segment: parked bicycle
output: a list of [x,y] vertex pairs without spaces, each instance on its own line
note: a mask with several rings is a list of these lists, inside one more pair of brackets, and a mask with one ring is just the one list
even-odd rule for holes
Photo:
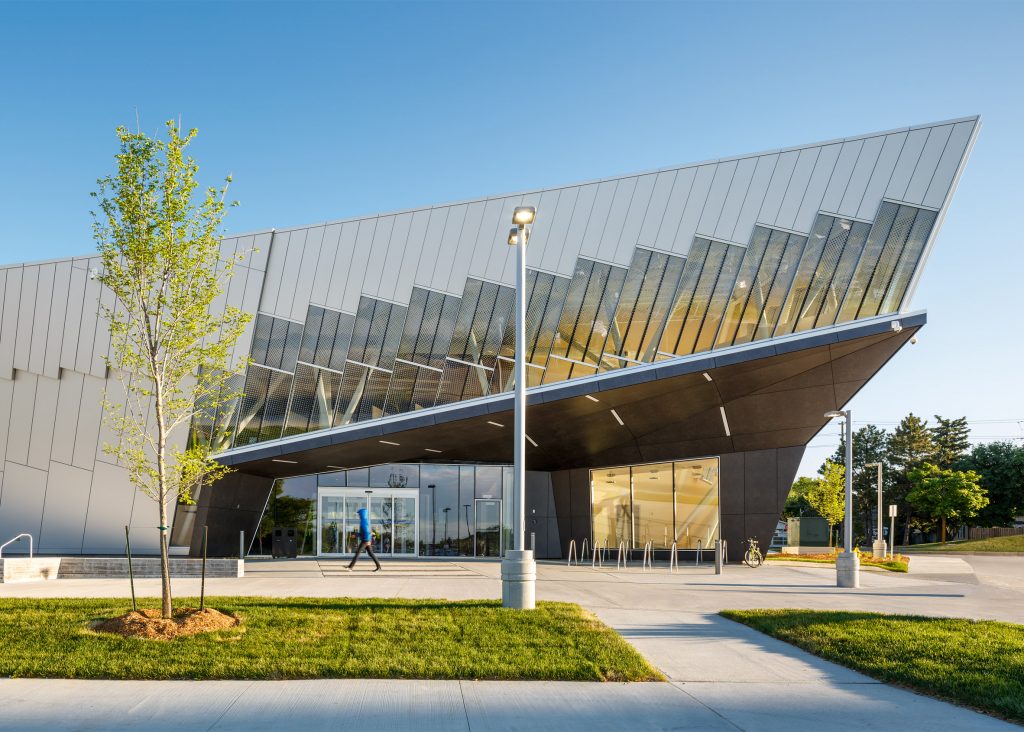
[[743,559],[744,563],[753,568],[759,567],[763,563],[764,559],[759,547],[758,542],[756,538],[748,538],[748,546]]

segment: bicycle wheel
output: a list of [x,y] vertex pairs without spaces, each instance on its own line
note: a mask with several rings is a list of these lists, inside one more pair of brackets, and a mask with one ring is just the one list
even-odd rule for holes
[[762,553],[759,551],[755,551],[754,554],[753,559],[755,563],[750,566],[758,567],[763,563],[764,559]]
[[753,568],[757,566],[754,562],[754,553],[748,549],[745,553],[743,559],[744,563]]

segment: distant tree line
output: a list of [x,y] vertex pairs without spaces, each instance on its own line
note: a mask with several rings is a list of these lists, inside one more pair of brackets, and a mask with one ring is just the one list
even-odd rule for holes
[[[909,544],[913,533],[934,534],[941,540],[961,526],[1011,526],[1015,517],[1024,515],[1024,447],[1005,440],[971,446],[967,417],[949,419],[936,415],[933,426],[911,413],[901,420],[892,432],[870,424],[854,432],[853,446],[854,530],[856,543],[870,543],[877,519],[877,473],[875,468],[865,468],[866,464],[883,463],[884,523],[888,523],[888,505],[898,505],[896,528],[897,544]],[[842,444],[819,470],[820,478],[798,478],[785,505],[784,516],[821,515],[831,524],[842,523],[842,509],[836,514],[834,492],[842,490],[842,480],[836,481],[836,474],[843,475],[844,450]]]

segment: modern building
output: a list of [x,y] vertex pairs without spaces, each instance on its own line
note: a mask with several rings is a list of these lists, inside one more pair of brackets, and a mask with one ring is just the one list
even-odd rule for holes
[[[538,215],[528,247],[528,447],[527,524],[540,557],[563,557],[569,545],[696,550],[724,537],[733,556],[750,535],[768,546],[806,445],[825,423],[825,412],[843,407],[925,324],[925,313],[907,310],[979,127],[974,117],[565,186],[225,238],[223,251],[247,253],[224,298],[255,316],[234,355],[254,359],[240,382],[245,397],[196,421],[190,439],[207,440],[236,473],[199,491],[197,505],[177,507],[171,536],[176,553],[198,552],[202,526],[209,526],[211,553],[238,554],[240,531],[252,550],[269,553],[272,528],[289,529],[301,552],[328,555],[350,552],[354,509],[369,505],[383,554],[497,556],[508,547],[511,499],[514,250],[505,241],[513,207],[535,205]],[[123,550],[124,525],[131,525],[135,546],[156,549],[156,510],[101,448],[112,437],[101,421],[101,396],[118,388],[102,361],[110,340],[97,306],[109,297],[89,275],[98,260],[87,256],[0,268],[0,540],[26,530],[45,553],[116,553]]]

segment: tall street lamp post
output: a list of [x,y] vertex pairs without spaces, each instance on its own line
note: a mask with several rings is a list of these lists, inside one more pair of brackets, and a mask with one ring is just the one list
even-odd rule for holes
[[877,470],[877,514],[876,531],[877,535],[872,544],[872,554],[875,559],[884,559],[886,555],[886,541],[883,537],[883,499],[882,495],[883,467],[882,462],[865,464],[865,468],[875,467]]
[[859,557],[853,550],[852,499],[852,472],[853,458],[852,441],[853,437],[852,428],[852,419],[850,410],[826,412],[824,416],[829,419],[838,418],[845,418],[845,500],[844,523],[844,551],[836,558],[837,586],[843,588],[859,588]]
[[525,447],[526,429],[525,416],[526,368],[525,364],[526,268],[526,247],[529,236],[529,226],[533,224],[537,210],[531,206],[519,206],[513,212],[513,227],[509,233],[508,244],[517,248],[516,293],[514,321],[515,343],[515,358],[513,375],[514,391],[514,548],[506,552],[501,567],[503,608],[534,609],[536,568],[533,552],[525,547]]

